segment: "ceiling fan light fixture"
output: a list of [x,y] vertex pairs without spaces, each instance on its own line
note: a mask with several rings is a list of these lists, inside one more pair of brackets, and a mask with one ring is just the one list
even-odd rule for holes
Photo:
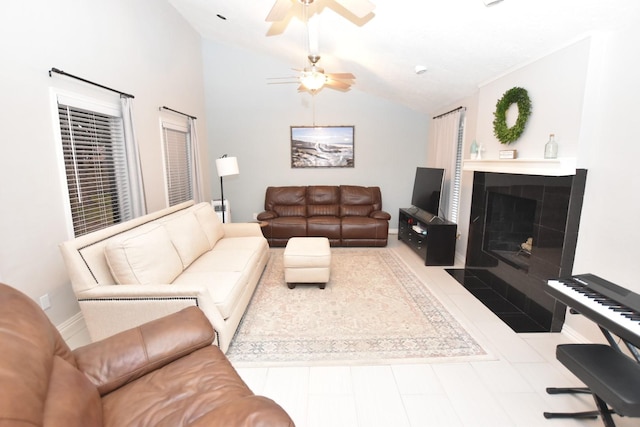
[[301,77],[301,82],[304,87],[311,91],[316,91],[323,87],[326,81],[326,77],[323,72],[319,72],[316,68],[312,68],[310,71],[304,70]]

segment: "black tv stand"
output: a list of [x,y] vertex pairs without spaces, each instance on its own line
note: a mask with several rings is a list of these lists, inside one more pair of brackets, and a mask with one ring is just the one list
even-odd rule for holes
[[399,213],[398,239],[404,242],[425,260],[425,265],[432,266],[449,266],[454,265],[455,259],[455,250],[457,226],[453,223],[439,217],[416,207],[409,208],[400,208]]

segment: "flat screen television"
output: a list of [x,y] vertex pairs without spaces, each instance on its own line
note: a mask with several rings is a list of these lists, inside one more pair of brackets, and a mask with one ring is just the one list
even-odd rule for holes
[[411,205],[428,212],[434,215],[439,216],[440,197],[444,180],[444,169],[435,168],[417,167],[412,195]]

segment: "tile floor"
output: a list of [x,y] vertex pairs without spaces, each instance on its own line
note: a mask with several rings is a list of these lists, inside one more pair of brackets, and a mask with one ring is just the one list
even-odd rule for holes
[[[297,427],[377,427],[518,426],[529,427],[602,426],[601,420],[545,420],[542,411],[577,411],[592,410],[594,406],[590,396],[562,395],[550,396],[544,391],[547,386],[577,386],[581,384],[555,358],[556,344],[572,341],[559,333],[532,333],[516,334],[440,267],[425,267],[416,254],[392,235],[389,243],[421,277],[440,300],[489,352],[495,356],[494,360],[458,363],[408,364],[364,366],[310,366],[238,368],[239,373],[254,392],[268,396],[283,406],[295,421]],[[614,417],[618,427],[639,426],[640,419]]]

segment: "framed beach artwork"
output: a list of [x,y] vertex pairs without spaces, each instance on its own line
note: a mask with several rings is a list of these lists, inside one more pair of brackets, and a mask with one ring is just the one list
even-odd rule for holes
[[345,168],[354,167],[354,126],[291,126],[291,168],[331,168],[336,167]]

